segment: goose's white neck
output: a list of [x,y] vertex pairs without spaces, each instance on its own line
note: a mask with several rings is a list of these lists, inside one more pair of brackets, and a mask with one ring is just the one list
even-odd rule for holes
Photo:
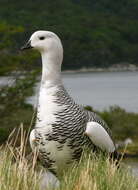
[[48,52],[50,53],[44,52],[41,54],[42,58],[42,73],[41,86],[45,86],[46,87],[51,86],[58,85],[62,83],[61,78],[61,67],[63,56],[62,54],[61,56],[54,54],[56,53]]
[[59,89],[59,85],[62,85],[61,76],[61,68],[62,58],[61,56],[59,57],[46,52],[47,53],[42,53],[42,77],[40,90],[39,97],[39,104],[38,108],[37,117],[36,127],[42,127],[42,128],[52,124],[52,123],[56,122],[56,118],[57,119],[54,113],[55,113],[62,110],[62,106],[58,106],[58,105],[59,104],[55,103],[56,97],[55,95],[56,93]]

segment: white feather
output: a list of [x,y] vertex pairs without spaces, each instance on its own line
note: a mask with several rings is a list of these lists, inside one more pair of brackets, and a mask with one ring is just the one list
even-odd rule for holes
[[69,146],[67,146],[67,143],[64,144],[62,148],[62,151],[59,151],[58,146],[61,146],[61,144],[56,141],[45,141],[45,145],[42,147],[40,147],[42,151],[42,149],[43,149],[47,151],[48,152],[50,152],[50,159],[54,160],[55,162],[53,166],[53,167],[57,172],[58,170],[58,173],[62,172],[63,169],[65,169],[66,163],[72,160],[72,152],[73,152]]
[[[30,144],[33,151],[37,150],[35,149],[37,148],[39,152],[39,148],[40,149],[45,152],[50,152],[50,159],[54,160],[56,162],[53,164],[53,168],[58,171],[58,173],[62,172],[63,168],[64,170],[65,168],[66,163],[70,161],[72,159],[72,155],[73,151],[67,144],[69,143],[67,141],[64,145],[63,143],[62,151],[59,151],[58,147],[62,145],[59,142],[55,141],[47,141],[45,135],[45,134],[49,134],[52,133],[52,125],[48,125],[43,128],[42,127],[35,129],[32,130],[30,134]],[[35,132],[36,130],[36,133],[40,133],[41,135],[41,142],[44,142],[44,145],[43,143],[39,144],[39,141],[37,145],[36,143]]]
[[53,87],[47,87],[41,86],[40,90],[39,101],[39,105],[37,114],[37,118],[38,118],[36,123],[36,127],[46,127],[48,125],[55,123],[57,120],[55,114],[56,113],[59,111],[62,111],[64,108],[64,106],[60,106],[55,102],[56,98],[55,96],[54,96],[57,91],[58,91],[58,87],[57,86]]
[[89,136],[90,140],[91,139],[94,144],[104,151],[106,151],[110,153],[115,151],[115,146],[111,138],[104,128],[99,124],[96,122],[88,122],[87,125],[86,129],[85,134]]
[[[52,124],[56,122],[56,117],[54,114],[59,111],[63,111],[61,110],[65,107],[64,106],[60,106],[55,103],[55,99],[56,99],[55,95],[58,90],[60,85],[62,85],[61,74],[61,66],[63,58],[63,48],[60,40],[57,35],[49,31],[38,31],[34,33],[33,33],[30,39],[31,46],[35,49],[39,51],[41,53],[42,61],[42,75],[40,91],[39,95],[39,99],[37,117],[36,128],[40,127],[44,127],[48,125]],[[40,40],[40,37],[43,37],[43,40]]]

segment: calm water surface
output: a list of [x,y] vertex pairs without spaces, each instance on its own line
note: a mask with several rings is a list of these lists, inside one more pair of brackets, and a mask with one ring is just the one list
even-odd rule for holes
[[[84,105],[90,105],[95,109],[100,111],[109,108],[109,106],[116,105],[126,109],[126,111],[137,112],[138,112],[138,72],[92,72],[88,73],[74,73],[70,74],[64,73],[62,74],[63,80],[63,82],[70,95],[74,98],[77,103]],[[39,88],[39,84],[37,84],[35,96],[31,97],[27,99],[28,102],[34,105],[35,104],[36,105]]]
[[94,73],[89,73],[67,74],[63,74],[64,83],[70,93],[76,101],[80,104],[93,106],[94,109],[101,110],[107,108],[112,105],[118,105],[123,108],[124,108],[128,111],[138,112],[138,72],[104,72],[96,73],[98,72],[92,72]]
[[[63,80],[63,82],[69,93],[74,99],[77,103],[84,105],[91,105],[93,108],[101,111],[110,107],[108,106],[117,105],[126,109],[126,111],[138,112],[138,72],[90,72],[88,73],[64,73],[62,74]],[[27,102],[28,102],[36,106],[39,89],[39,83],[36,84],[35,92],[34,96],[27,98]],[[3,86],[7,84],[10,86],[14,83],[14,79],[11,77],[0,77],[0,86]]]

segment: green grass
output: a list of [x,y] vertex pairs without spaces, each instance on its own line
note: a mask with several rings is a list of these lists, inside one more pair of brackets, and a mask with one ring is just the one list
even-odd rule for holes
[[[79,163],[73,165],[68,171],[64,172],[63,176],[60,177],[60,182],[61,182],[60,186],[57,190],[138,190],[138,180],[132,176],[130,172],[121,164],[121,168],[117,169],[116,165],[107,158],[107,156],[100,154],[97,155],[93,153],[93,154],[84,153]],[[12,145],[15,143],[7,143],[6,147],[1,147],[0,152],[0,190],[40,190],[39,185],[39,181],[42,171],[41,167],[38,167],[38,163],[36,161],[36,155],[30,160],[26,158],[26,145],[27,143],[26,138],[26,134],[25,136],[22,129],[20,139],[21,139],[19,148]]]
[[38,184],[37,175],[33,168],[29,168],[29,165],[25,161],[24,159],[16,160],[15,164],[14,162],[13,164],[13,155],[9,154],[9,151],[5,150],[2,150],[0,156],[0,190],[29,190],[33,189],[37,190],[38,188]]
[[118,106],[111,106],[109,109],[99,113],[103,119],[107,122],[108,125],[111,129],[116,139],[124,139],[128,137],[135,139],[137,139],[138,133],[138,113],[128,112],[127,112],[122,108],[121,108]]
[[129,189],[134,190],[138,189],[138,181],[132,177],[125,167],[123,168],[117,169],[115,163],[111,163],[108,158],[102,155],[97,155],[99,156],[93,155],[91,156],[86,154],[83,158],[78,167],[75,166],[73,170],[71,172],[64,176],[63,181],[61,185],[61,189],[70,190],[131,190]]

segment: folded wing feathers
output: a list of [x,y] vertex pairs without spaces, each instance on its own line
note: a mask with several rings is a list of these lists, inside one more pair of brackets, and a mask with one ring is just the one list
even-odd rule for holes
[[95,122],[91,121],[93,122],[88,122],[87,125],[86,129],[85,134],[88,135],[92,142],[98,147],[104,151],[106,151],[110,153],[115,151],[115,146],[111,138],[104,128],[99,124],[96,122]]

